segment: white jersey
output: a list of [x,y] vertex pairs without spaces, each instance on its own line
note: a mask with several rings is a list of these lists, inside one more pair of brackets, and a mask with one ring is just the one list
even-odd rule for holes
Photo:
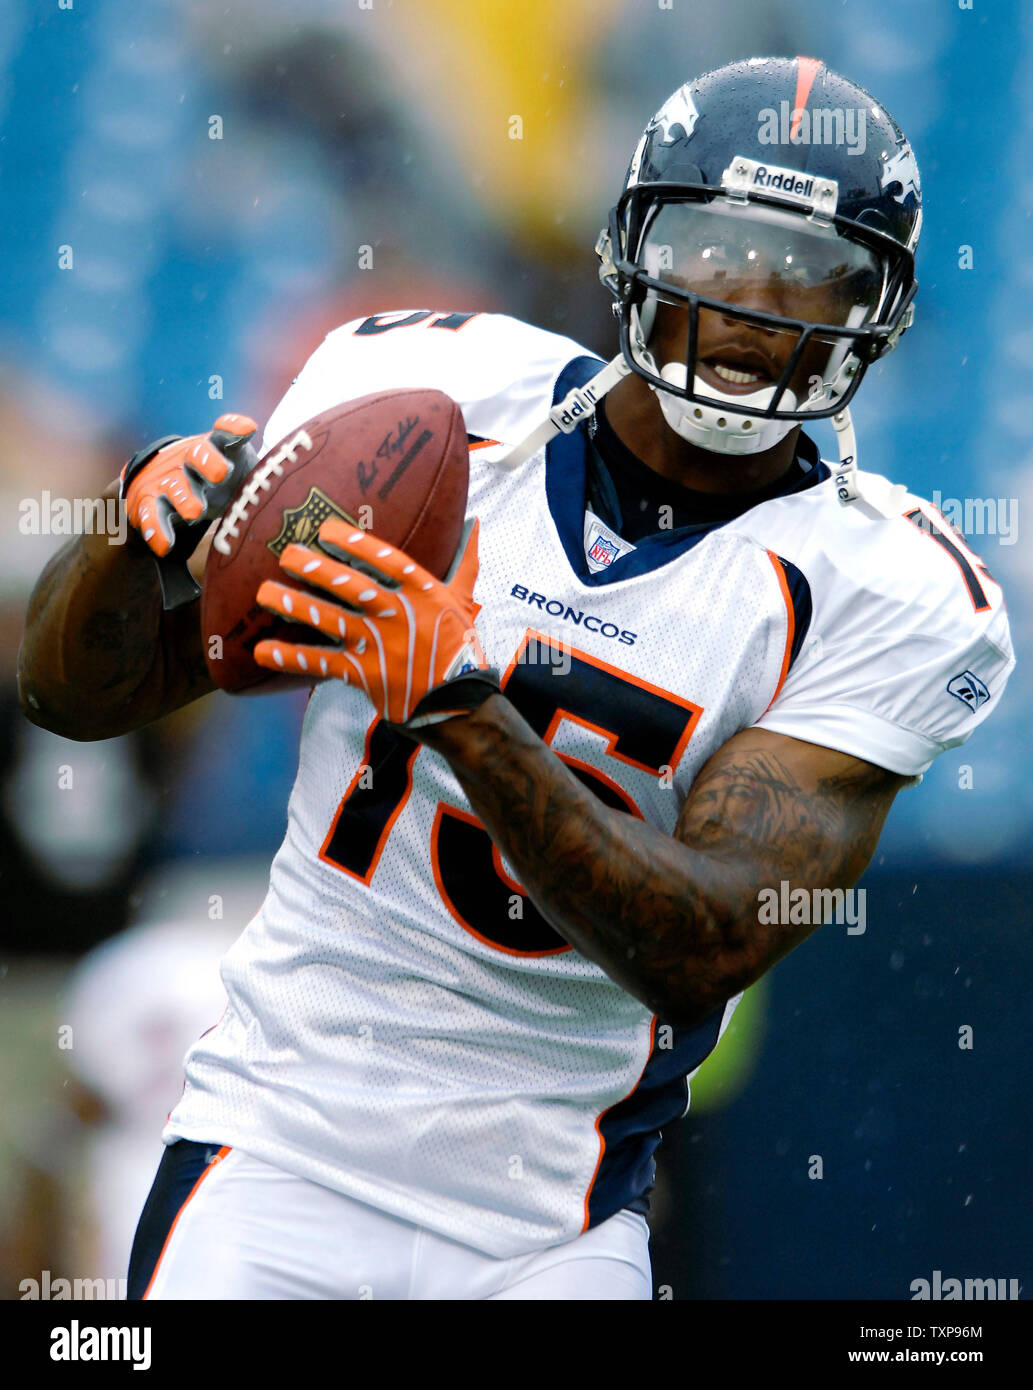
[[[688,1079],[718,1041],[735,1001],[695,1028],[670,1028],[556,935],[525,896],[441,757],[398,736],[376,718],[361,692],[330,681],[316,687],[308,707],[285,841],[274,862],[267,901],[223,962],[228,1012],[187,1056],[187,1085],[164,1134],[228,1145],[501,1258],[568,1240],[624,1207],[639,1207],[650,1185],[659,1130],[688,1107]],[[921,773],[941,750],[963,741],[995,705],[1013,661],[1000,590],[935,510],[908,496],[898,519],[875,521],[838,501],[824,464],[809,485],[705,530],[661,532],[630,548],[585,519],[586,434],[563,436],[515,472],[495,461],[541,421],[550,405],[601,366],[576,343],[505,317],[415,314],[373,318],[336,329],[313,356],[268,423],[265,448],[339,400],[390,387],[438,387],[460,402],[471,439],[469,513],[480,517],[479,634],[509,697],[542,738],[605,799],[670,834],[699,767],[733,735],[754,725],[841,750],[903,774]],[[863,474],[868,491],[889,485]]]

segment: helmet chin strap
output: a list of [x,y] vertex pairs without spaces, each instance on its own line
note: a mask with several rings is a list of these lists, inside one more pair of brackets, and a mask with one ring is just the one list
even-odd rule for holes
[[833,476],[839,502],[843,506],[852,505],[873,519],[894,519],[901,514],[907,489],[903,484],[892,484],[879,496],[870,488],[863,488],[858,468],[858,453],[855,434],[849,408],[845,407],[832,418],[840,454],[840,463]]
[[840,455],[840,462],[834,480],[840,503],[844,505],[857,501],[860,496],[857,463],[858,456],[855,433],[849,407],[845,408],[832,418]]
[[496,462],[504,467],[512,470],[526,462],[560,433],[572,433],[580,424],[594,413],[599,400],[632,370],[622,354],[618,354],[594,377],[582,387],[573,389],[565,398],[550,409],[546,418],[523,440]]
[[[571,433],[594,412],[600,399],[632,370],[622,354],[618,354],[594,377],[582,387],[573,389],[566,397],[551,408],[546,418],[528,436],[495,462],[506,469],[515,469],[530,459],[560,433]],[[882,498],[877,498],[862,486],[858,471],[856,438],[849,409],[845,407],[831,420],[836,431],[841,460],[833,479],[841,505],[853,505],[873,519],[893,519],[899,515],[907,489],[901,484],[893,485]],[[668,412],[692,404],[654,387],[669,426],[691,442],[697,442],[674,427]],[[781,428],[776,443],[793,427],[793,421],[769,421]],[[685,364],[669,364],[678,367],[686,373]],[[767,441],[762,447],[772,447]]]

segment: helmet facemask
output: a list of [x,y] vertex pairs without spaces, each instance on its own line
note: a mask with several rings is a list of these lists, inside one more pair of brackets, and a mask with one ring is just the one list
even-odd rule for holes
[[702,448],[744,455],[773,447],[800,421],[838,415],[852,398],[869,363],[893,346],[914,288],[911,253],[892,238],[842,218],[817,216],[775,205],[775,200],[738,199],[716,189],[693,192],[655,184],[628,189],[611,216],[609,247],[635,248],[633,254],[612,264],[621,305],[621,348],[633,370],[651,384],[671,429]]

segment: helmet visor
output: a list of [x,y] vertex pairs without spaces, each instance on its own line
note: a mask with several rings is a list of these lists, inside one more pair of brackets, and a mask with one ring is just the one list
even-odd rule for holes
[[[641,311],[648,350],[661,371],[672,363],[686,364],[685,394],[701,403],[734,409],[736,397],[750,397],[745,409],[775,414],[826,407],[844,393],[850,373],[849,357],[860,331],[877,320],[885,295],[889,268],[876,250],[841,234],[834,226],[815,223],[802,214],[724,199],[659,202],[648,213],[637,260],[652,282]],[[678,385],[678,373],[667,372],[664,381]],[[768,391],[771,399],[760,404],[756,392]]]

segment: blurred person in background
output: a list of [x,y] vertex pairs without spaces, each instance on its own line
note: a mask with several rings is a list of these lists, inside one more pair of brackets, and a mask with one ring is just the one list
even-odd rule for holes
[[5,1186],[21,1195],[17,1210],[6,1214],[0,1277],[6,1297],[60,1296],[60,1279],[101,1281],[105,1290],[90,1297],[125,1297],[125,1277],[136,1221],[134,1207],[143,1204],[154,1167],[156,1135],[181,1084],[183,1054],[196,1037],[216,1022],[226,1003],[218,968],[221,956],[258,906],[264,890],[264,862],[210,859],[192,870],[181,865],[140,883],[133,924],[82,957],[64,986],[55,1012],[63,1077],[45,1084],[33,1114],[18,1113],[18,1161]]

